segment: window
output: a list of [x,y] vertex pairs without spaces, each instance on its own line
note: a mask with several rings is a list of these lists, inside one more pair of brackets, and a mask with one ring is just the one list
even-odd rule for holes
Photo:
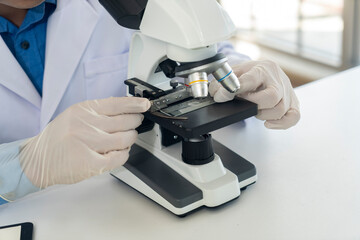
[[270,48],[329,66],[340,69],[350,67],[358,64],[359,48],[359,43],[358,39],[360,25],[358,25],[359,0],[259,0],[221,0],[221,3],[231,16],[238,29],[238,38],[244,40],[252,42],[262,46]]

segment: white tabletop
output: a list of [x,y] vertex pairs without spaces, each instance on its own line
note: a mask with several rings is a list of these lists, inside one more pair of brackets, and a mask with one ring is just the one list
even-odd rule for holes
[[327,239],[360,239],[360,74],[360,68],[356,68],[301,87],[296,90],[301,103],[302,119],[296,127],[285,131],[266,130],[262,122],[254,118],[230,126],[214,133],[214,137],[256,165],[258,172],[258,182],[242,193],[240,198],[222,207],[213,210],[204,208],[184,218],[178,218],[143,196],[108,175],[99,176],[72,186],[57,186],[28,196],[16,202],[0,206],[0,226],[27,221],[33,222],[35,226],[34,240],[123,239],[265,239]]

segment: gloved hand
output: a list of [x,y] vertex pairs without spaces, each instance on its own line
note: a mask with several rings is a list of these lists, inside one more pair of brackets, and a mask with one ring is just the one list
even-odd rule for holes
[[286,129],[296,124],[300,120],[299,102],[292,87],[289,79],[286,75],[276,63],[269,61],[249,61],[240,64],[233,67],[233,70],[240,82],[240,89],[234,94],[230,93],[221,86],[221,84],[216,81],[211,81],[209,88],[209,92],[216,102],[223,102],[232,100],[237,94],[237,96],[258,104],[258,114],[256,117],[261,120],[265,120],[264,124],[267,128],[276,129]]
[[135,129],[141,124],[143,117],[142,113],[148,110],[150,106],[150,102],[146,99],[133,97],[124,97],[120,98],[111,98],[99,100],[87,101],[71,106],[56,118],[38,135],[26,141],[21,148],[20,153],[20,162],[25,174],[34,185],[42,189],[55,184],[68,184],[75,183],[90,177],[118,167],[124,164],[128,159],[130,147],[133,145],[137,137],[137,133]]

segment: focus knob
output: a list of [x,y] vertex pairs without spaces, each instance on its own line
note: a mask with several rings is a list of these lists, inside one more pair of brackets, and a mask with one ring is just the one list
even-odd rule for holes
[[188,139],[184,139],[182,142],[182,157],[184,162],[188,164],[195,165],[201,165],[206,164],[210,162],[214,159],[214,154],[212,144],[212,138],[210,134],[206,134],[196,138]]

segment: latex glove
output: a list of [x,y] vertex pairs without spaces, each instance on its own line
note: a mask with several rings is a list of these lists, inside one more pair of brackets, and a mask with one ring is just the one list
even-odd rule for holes
[[75,183],[90,177],[118,167],[124,164],[128,159],[130,147],[133,145],[137,137],[137,133],[135,129],[141,124],[143,117],[141,113],[146,111],[150,108],[150,103],[147,99],[132,97],[124,97],[120,98],[111,98],[99,100],[87,101],[71,106],[56,118],[38,135],[26,141],[20,151],[20,162],[25,174],[34,185],[40,188],[44,188],[56,184],[68,184]]
[[268,128],[275,129],[286,129],[296,124],[300,120],[299,102],[295,94],[289,79],[279,66],[278,64],[270,61],[248,61],[232,67],[240,82],[240,88],[235,95],[224,89],[218,81],[211,81],[209,88],[209,92],[216,102],[223,102],[232,100],[237,94],[237,96],[258,104],[258,113],[257,118],[265,121],[264,125]]

